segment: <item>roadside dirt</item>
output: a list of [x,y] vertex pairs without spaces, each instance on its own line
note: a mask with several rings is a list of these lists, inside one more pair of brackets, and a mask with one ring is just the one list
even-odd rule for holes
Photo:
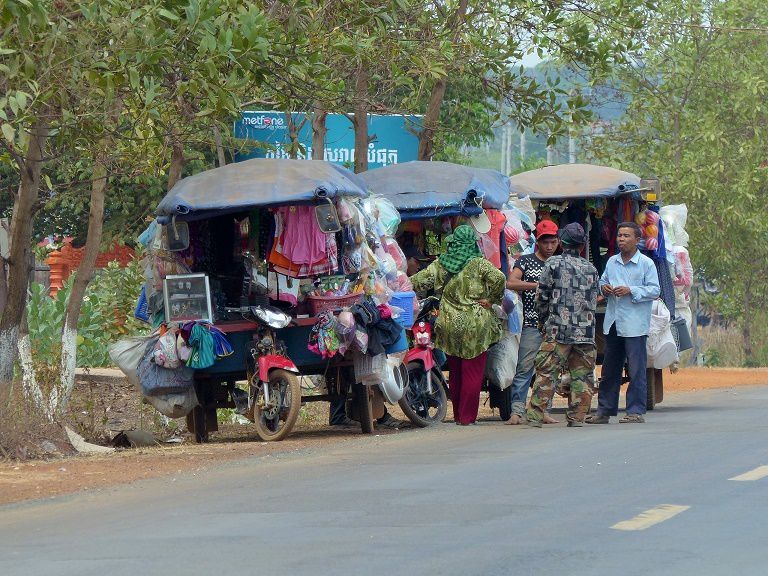
[[768,384],[768,368],[751,369],[743,368],[685,368],[674,374],[665,369],[663,377],[665,393],[682,392],[716,388],[726,388],[740,386],[747,386]]
[[[306,406],[301,422],[287,439],[278,443],[262,443],[254,434],[252,426],[236,424],[223,424],[220,431],[212,435],[212,442],[202,445],[194,444],[181,421],[179,427],[170,436],[182,442],[157,447],[118,451],[113,454],[94,456],[66,456],[44,461],[22,462],[0,462],[0,505],[28,500],[49,498],[70,493],[89,490],[99,491],[111,486],[160,476],[196,474],[227,461],[317,448],[361,437],[359,429],[332,429],[327,426],[327,403],[315,403]],[[674,374],[664,371],[665,392],[669,394],[715,388],[758,385],[768,385],[768,369],[685,368]],[[92,386],[84,388],[83,393],[89,402],[75,402],[81,417],[86,417],[86,405],[92,410],[100,410],[105,427],[91,431],[92,438],[102,440],[114,432],[113,426],[134,427],[152,420],[143,407],[132,413],[126,407],[137,403],[127,399],[131,392],[120,391],[114,383],[106,388],[109,406],[121,405],[119,416],[109,413],[115,409],[105,410]],[[481,401],[481,419],[495,419],[484,397]],[[418,430],[406,428],[400,431],[385,429],[377,434],[418,434]],[[404,418],[396,407],[390,410],[396,417]],[[150,428],[160,437],[156,422]]]

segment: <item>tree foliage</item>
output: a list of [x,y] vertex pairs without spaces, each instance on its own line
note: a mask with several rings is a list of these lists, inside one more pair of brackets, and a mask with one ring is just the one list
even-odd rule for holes
[[768,5],[758,0],[671,0],[660,5],[662,11],[644,32],[642,49],[618,73],[618,78],[631,97],[629,108],[619,123],[593,143],[592,152],[597,159],[646,175],[655,174],[662,179],[664,202],[688,204],[692,259],[721,289],[722,310],[741,323],[747,362],[753,357],[752,316],[768,304],[768,259],[764,248],[768,239],[768,224],[763,214],[768,187],[768,112],[764,104],[768,90],[768,75],[762,55],[768,50]]

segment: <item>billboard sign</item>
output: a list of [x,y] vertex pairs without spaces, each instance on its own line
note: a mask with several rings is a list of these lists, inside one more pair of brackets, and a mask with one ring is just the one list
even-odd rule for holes
[[[369,168],[376,168],[417,159],[418,138],[409,128],[419,128],[421,116],[384,115],[368,115],[368,134],[373,140],[368,147],[368,158]],[[253,158],[290,158],[285,146],[290,144],[288,121],[284,113],[272,111],[246,111],[234,126],[234,137],[258,144],[235,156],[237,161]],[[326,121],[327,132],[323,159],[349,167],[354,163],[354,128],[349,118],[342,114],[328,114]],[[312,131],[310,114],[292,113],[293,121],[296,126],[301,126],[298,132],[298,141],[305,150],[297,156],[302,159],[312,157]]]

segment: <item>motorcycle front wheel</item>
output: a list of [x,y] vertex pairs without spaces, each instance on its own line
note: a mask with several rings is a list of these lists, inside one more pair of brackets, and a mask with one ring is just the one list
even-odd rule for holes
[[422,362],[411,362],[407,366],[409,381],[402,397],[398,403],[403,412],[416,427],[426,427],[437,422],[441,422],[446,418],[448,400],[446,393],[446,383],[442,371],[436,367],[431,370],[432,391],[430,394],[427,379],[427,373]]
[[269,376],[269,397],[267,398],[264,384],[260,382],[253,382],[253,418],[258,436],[265,441],[278,441],[283,439],[289,434],[296,422],[301,406],[301,390],[299,381],[295,374],[284,370],[273,370]]

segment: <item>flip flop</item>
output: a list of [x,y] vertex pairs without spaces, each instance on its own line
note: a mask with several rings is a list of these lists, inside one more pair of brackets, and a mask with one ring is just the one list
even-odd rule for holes
[[619,419],[619,423],[645,423],[644,417],[640,414],[628,414],[623,417]]

